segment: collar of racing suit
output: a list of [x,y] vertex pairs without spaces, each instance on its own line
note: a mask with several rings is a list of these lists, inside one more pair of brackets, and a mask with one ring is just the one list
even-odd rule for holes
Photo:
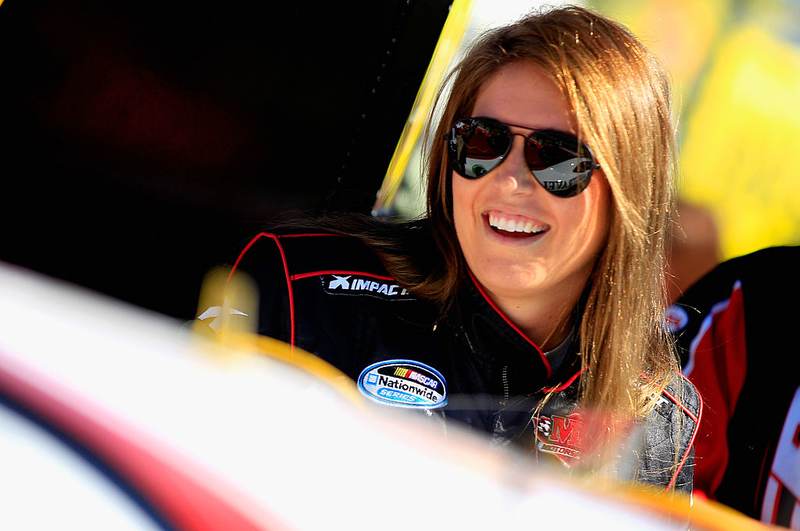
[[532,394],[569,384],[576,380],[580,370],[576,325],[563,343],[548,352],[544,352],[499,310],[472,277],[459,296],[448,316],[452,325],[458,327],[463,334],[473,355],[493,365],[498,364],[505,368],[507,379],[505,392],[507,396]]

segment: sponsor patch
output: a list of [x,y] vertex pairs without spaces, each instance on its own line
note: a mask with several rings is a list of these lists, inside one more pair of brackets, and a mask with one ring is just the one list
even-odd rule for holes
[[666,320],[669,331],[673,333],[680,331],[688,324],[689,319],[688,314],[684,308],[676,304],[669,307],[666,312]]
[[326,293],[333,295],[370,296],[390,300],[414,300],[415,298],[412,294],[392,280],[388,280],[369,276],[328,274],[320,276],[323,289]]
[[554,415],[550,416],[534,416],[533,420],[537,441],[538,451],[554,455],[566,466],[570,467],[580,460],[580,451],[584,443],[584,421],[580,414],[576,412],[565,416]]
[[444,406],[447,402],[446,382],[443,376],[436,370],[422,363],[411,360],[388,360],[373,364],[364,369],[359,376],[357,382],[359,390],[368,397],[381,403],[403,407],[431,409]]

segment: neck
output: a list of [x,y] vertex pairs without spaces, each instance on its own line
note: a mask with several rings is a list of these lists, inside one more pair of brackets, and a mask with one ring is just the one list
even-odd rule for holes
[[493,305],[525,335],[545,352],[554,348],[566,339],[574,323],[573,310],[578,302],[581,292],[565,293],[563,287],[556,293],[545,293],[535,298],[525,297],[517,297],[492,292],[479,284],[473,276],[473,280],[485,297],[489,299]]
[[564,304],[563,300],[550,304],[534,304],[528,301],[521,301],[505,300],[501,299],[494,301],[497,306],[509,320],[513,322],[519,329],[545,352],[554,348],[566,339],[573,325],[573,312],[574,304]]

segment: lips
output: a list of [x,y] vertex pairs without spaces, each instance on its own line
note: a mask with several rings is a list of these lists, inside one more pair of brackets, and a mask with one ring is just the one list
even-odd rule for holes
[[488,222],[490,226],[494,231],[505,235],[519,237],[534,236],[542,233],[549,229],[549,225],[536,222],[528,218],[496,212],[490,212],[488,215]]

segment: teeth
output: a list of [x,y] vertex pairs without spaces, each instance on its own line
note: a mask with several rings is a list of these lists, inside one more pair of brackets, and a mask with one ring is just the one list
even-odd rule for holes
[[504,218],[494,215],[489,215],[489,222],[491,226],[500,230],[511,232],[538,233],[546,229],[546,225],[534,226],[533,222],[529,220],[527,221],[519,221],[507,220]]

